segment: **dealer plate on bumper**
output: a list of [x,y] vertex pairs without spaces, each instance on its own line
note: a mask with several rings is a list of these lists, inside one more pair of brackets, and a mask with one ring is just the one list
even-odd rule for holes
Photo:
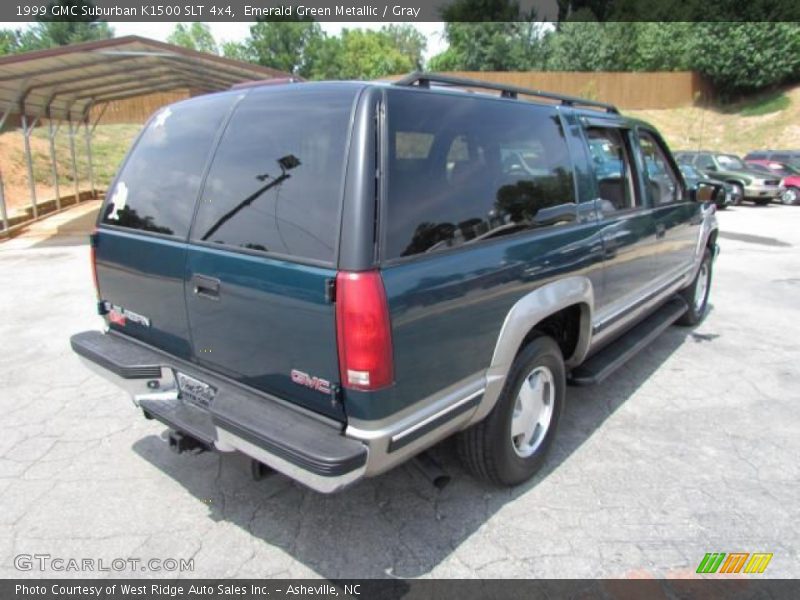
[[205,409],[210,408],[215,396],[217,390],[212,386],[180,372],[175,371],[176,379],[180,393],[180,397],[185,401]]

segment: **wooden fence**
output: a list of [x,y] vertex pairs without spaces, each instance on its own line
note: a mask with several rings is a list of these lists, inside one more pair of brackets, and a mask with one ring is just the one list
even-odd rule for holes
[[611,103],[622,109],[667,109],[695,104],[709,99],[714,91],[699,73],[689,71],[681,72],[500,72],[460,71],[446,74],[565,94]]
[[[100,122],[105,124],[118,123],[144,123],[152,113],[162,106],[187,98],[192,94],[189,89],[166,92],[162,92],[111,102],[106,107]],[[92,119],[96,119],[103,110],[103,104],[92,108]]]
[[[708,100],[713,95],[712,87],[697,73],[691,72],[498,72],[466,71],[447,74],[567,94],[612,103],[622,109],[664,109],[685,106]],[[102,123],[143,123],[158,107],[189,97],[193,92],[187,89],[170,92],[163,92],[109,103],[102,118]],[[93,108],[92,115],[96,117],[103,106]],[[400,75],[386,79],[396,79]]]

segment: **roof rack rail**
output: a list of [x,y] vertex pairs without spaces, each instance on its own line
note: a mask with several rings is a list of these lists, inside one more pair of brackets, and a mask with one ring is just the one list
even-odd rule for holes
[[533,96],[557,101],[564,105],[573,106],[581,106],[602,109],[610,113],[619,114],[618,110],[614,105],[555,93],[485,81],[434,73],[427,73],[416,71],[394,82],[394,85],[403,86],[415,86],[429,88],[431,83],[441,84],[446,86],[478,88],[499,91],[502,97],[515,99],[520,95]]

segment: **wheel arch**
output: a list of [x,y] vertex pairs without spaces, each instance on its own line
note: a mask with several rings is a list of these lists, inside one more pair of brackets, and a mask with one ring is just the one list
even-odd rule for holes
[[[586,276],[573,276],[546,284],[520,298],[509,310],[499,333],[486,377],[486,388],[482,399],[469,424],[480,421],[491,411],[499,396],[512,363],[523,347],[538,333],[550,334],[556,319],[562,319],[567,315],[577,315],[578,322],[568,324],[576,327],[574,343],[570,343],[571,354],[564,359],[567,368],[580,364],[588,351],[591,340],[594,293],[591,281]],[[555,339],[564,350],[563,340]]]

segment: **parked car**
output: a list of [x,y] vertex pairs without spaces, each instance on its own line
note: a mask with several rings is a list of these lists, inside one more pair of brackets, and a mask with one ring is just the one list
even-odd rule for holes
[[791,166],[800,169],[800,150],[761,150],[749,152],[744,158],[745,161],[760,160],[765,160],[783,163]]
[[[483,82],[429,74],[414,74],[395,83],[327,82],[264,85],[200,96],[163,108],[150,120],[126,157],[104,203],[91,244],[94,281],[105,330],[73,334],[72,349],[92,367],[129,390],[145,416],[166,424],[172,449],[238,451],[323,493],[389,470],[455,433],[464,463],[476,475],[503,486],[522,483],[541,467],[563,413],[567,381],[583,386],[602,380],[674,322],[694,326],[706,314],[718,233],[714,207],[688,190],[663,139],[651,125],[624,117],[611,105]],[[659,162],[659,178],[640,171],[639,152]],[[610,164],[597,168],[588,149],[601,143]]]
[[756,171],[751,168],[736,155],[704,151],[694,152],[675,152],[675,158],[679,163],[692,165],[710,179],[731,184],[742,197],[759,205],[766,205],[779,196],[781,191],[779,178],[767,176],[762,172]]
[[780,199],[782,203],[790,205],[800,203],[800,169],[791,166],[783,163],[768,160],[754,159],[746,161],[749,166],[755,170],[765,172],[782,178],[780,183],[782,190],[780,195]]
[[718,209],[723,210],[732,205],[736,205],[740,203],[742,199],[739,189],[731,184],[723,182],[715,182],[707,178],[694,167],[688,163],[679,164],[679,168],[689,189],[698,189],[704,186],[708,186],[715,183],[723,185],[724,193],[716,194],[713,200]]

